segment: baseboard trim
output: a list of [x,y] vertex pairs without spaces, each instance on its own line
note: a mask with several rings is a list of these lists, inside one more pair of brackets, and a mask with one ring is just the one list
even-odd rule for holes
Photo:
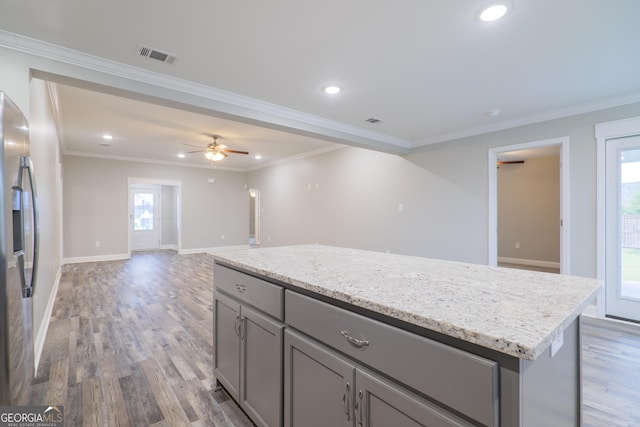
[[62,271],[60,266],[58,269],[51,293],[50,293],[49,297],[42,321],[38,328],[34,343],[34,361],[35,365],[34,367],[35,375],[37,375],[37,370],[39,365],[39,361],[43,350],[47,332],[52,316],[52,312],[60,283]]
[[163,244],[165,245],[161,245],[160,248],[162,250],[173,250],[178,251],[178,246],[174,244]]
[[251,247],[247,244],[245,245],[223,246],[206,248],[188,249],[184,249],[179,252],[180,255],[184,255],[201,253],[205,253],[214,254],[217,252],[227,251],[230,250],[249,249]]
[[70,264],[91,262],[112,261],[121,260],[125,260],[130,258],[129,254],[114,254],[110,255],[94,256],[85,257],[81,257],[63,258],[63,264]]
[[560,262],[547,261],[539,260],[535,260],[516,258],[502,257],[498,257],[498,262],[513,264],[533,266],[539,267],[550,268],[560,268]]

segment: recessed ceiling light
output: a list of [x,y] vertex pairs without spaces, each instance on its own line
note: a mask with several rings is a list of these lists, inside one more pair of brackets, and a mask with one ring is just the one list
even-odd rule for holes
[[103,134],[102,137],[103,139],[108,140],[112,140],[113,138],[113,136],[109,134]]
[[492,117],[496,117],[500,115],[501,114],[501,110],[499,109],[495,109],[487,111],[487,114]]
[[511,3],[507,1],[498,1],[490,4],[483,8],[478,15],[480,20],[484,22],[492,22],[500,19],[506,15],[510,11],[511,7]]
[[323,90],[326,94],[333,95],[337,94],[341,92],[341,88],[339,86],[331,85],[323,88]]
[[178,153],[178,157],[181,158],[185,158],[185,154],[180,153],[179,155]]
[[262,156],[258,154],[253,157],[258,160],[259,160],[263,157]]

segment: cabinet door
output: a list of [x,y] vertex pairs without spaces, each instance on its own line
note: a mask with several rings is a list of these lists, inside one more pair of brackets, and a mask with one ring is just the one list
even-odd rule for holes
[[285,423],[285,427],[354,427],[353,411],[354,385],[355,367],[329,350],[302,336],[288,329],[285,332]]
[[241,310],[242,325],[241,330],[241,376],[240,403],[242,407],[249,415],[258,427],[280,427],[282,423],[282,374],[283,324],[242,305]]
[[355,415],[358,426],[375,427],[391,426],[396,427],[468,427],[470,424],[448,413],[432,404],[393,384],[379,377],[371,375],[359,369],[356,372],[356,380]]
[[237,400],[239,395],[240,373],[240,304],[233,300],[219,293],[215,293],[214,302],[214,374],[216,378],[226,389],[231,396]]

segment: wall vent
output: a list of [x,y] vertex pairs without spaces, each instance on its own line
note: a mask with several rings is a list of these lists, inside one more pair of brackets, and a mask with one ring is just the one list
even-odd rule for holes
[[153,59],[162,62],[170,64],[174,64],[178,58],[176,56],[168,53],[162,52],[158,50],[139,44],[138,43],[137,53],[141,56]]
[[381,122],[381,120],[377,118],[373,117],[366,119],[366,122],[372,123],[373,124]]

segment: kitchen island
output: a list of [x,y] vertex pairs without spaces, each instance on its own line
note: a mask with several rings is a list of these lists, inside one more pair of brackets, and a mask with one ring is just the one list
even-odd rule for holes
[[[579,315],[602,289],[599,280],[317,245],[232,250],[215,254],[214,280],[215,314],[214,321],[216,377],[258,425],[308,426],[323,417],[342,416],[339,425],[366,425],[392,423],[396,425],[578,426],[581,418]],[[269,382],[281,400],[262,402],[260,397]],[[261,372],[267,363],[283,367],[270,378]],[[229,346],[234,354],[226,354]]]

